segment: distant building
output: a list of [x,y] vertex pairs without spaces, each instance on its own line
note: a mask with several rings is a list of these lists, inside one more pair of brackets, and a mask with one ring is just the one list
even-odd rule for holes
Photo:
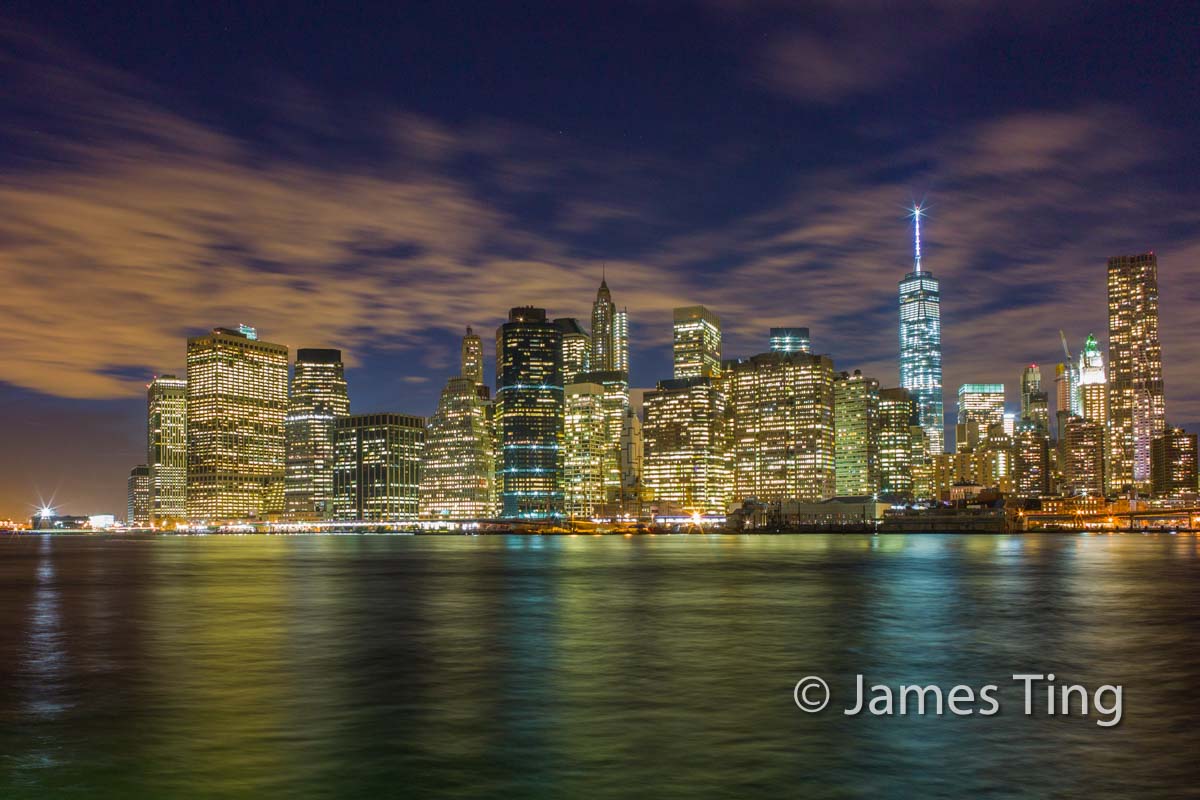
[[575,318],[559,318],[554,320],[554,324],[562,333],[562,359],[564,380],[568,383],[575,382],[580,374],[589,371],[592,344],[591,338]]
[[496,425],[501,458],[499,490],[502,517],[514,519],[555,519],[563,516],[562,450],[564,415],[564,380],[562,362],[562,331],[547,320],[544,308],[520,307],[510,310],[509,320],[497,330],[497,359]]
[[900,385],[909,390],[917,410],[918,422],[927,434],[930,454],[943,453],[945,441],[942,382],[942,361],[940,315],[940,284],[931,272],[922,269],[920,243],[920,220],[924,213],[918,206],[914,211],[915,233],[914,269],[899,282],[899,305]]
[[461,347],[461,363],[460,372],[461,376],[469,379],[478,386],[484,386],[484,360],[482,339],[473,330],[471,326],[467,326],[465,335],[462,340]]
[[1004,384],[992,384],[962,384],[958,391],[958,431],[956,439],[956,448],[960,451],[970,451],[977,450],[986,442],[989,429],[996,424],[1004,425]]
[[209,334],[187,340],[187,449],[188,467],[187,512],[191,519],[218,521],[270,518],[284,511],[285,443],[285,421],[288,405],[288,347],[259,340],[254,328],[243,326],[236,330],[216,328]]
[[734,475],[733,493],[736,500],[754,499],[764,503],[786,499],[821,500],[834,496],[836,489],[834,397],[834,365],[829,357],[800,353],[788,354],[771,352],[757,355],[736,364],[722,379],[727,388],[733,423],[731,446]]
[[150,471],[150,523],[157,526],[171,520],[183,520],[187,514],[187,382],[172,375],[155,376],[147,388],[147,465]]
[[127,484],[127,505],[126,524],[131,527],[148,527],[150,523],[151,497],[151,473],[148,465],[141,464],[134,467],[130,472]]
[[335,425],[338,418],[350,415],[350,403],[340,350],[304,348],[297,351],[285,428],[286,448],[285,507],[287,517],[292,520],[323,520],[332,518]]
[[870,497],[880,492],[880,395],[878,381],[863,376],[858,369],[852,373],[842,372],[834,383],[835,453],[836,495],[840,497]]
[[769,334],[769,351],[788,354],[795,353],[811,353],[811,341],[809,329],[805,327],[771,327]]
[[489,402],[480,395],[479,386],[470,375],[449,378],[441,394],[437,410],[429,424],[422,453],[418,511],[421,518],[476,519],[494,517],[497,513],[495,449],[493,421]]
[[1130,484],[1142,484],[1151,480],[1151,448],[1153,439],[1162,434],[1166,427],[1161,348],[1159,340],[1157,260],[1153,252],[1137,255],[1112,257],[1108,261],[1108,304],[1110,363],[1109,414],[1113,437],[1110,485],[1122,488]]
[[1017,426],[1013,441],[1013,488],[1017,496],[1025,498],[1040,498],[1049,493],[1049,441],[1048,436],[1041,422],[1034,419],[1025,419]]
[[604,387],[598,383],[582,382],[567,384],[566,389],[564,433],[564,502],[566,515],[570,518],[592,518],[606,499],[605,483],[606,466],[610,456],[610,446],[604,399]]
[[1151,458],[1152,492],[1159,496],[1172,496],[1197,492],[1197,434],[1187,433],[1180,428],[1168,428],[1153,440]]
[[[879,391],[879,428],[878,432],[879,491],[881,497],[896,500],[911,499],[914,495],[914,464],[923,463],[925,459],[914,460],[913,437],[914,407],[908,390],[901,388],[890,388]],[[924,429],[919,426],[915,426],[917,432],[924,433]]]
[[[592,311],[592,327],[590,349],[590,357],[587,364],[578,372],[589,371],[629,371],[629,345],[628,314],[626,309],[618,310],[613,301],[605,279],[602,279]],[[574,380],[574,376],[567,372],[567,380]]]
[[1061,466],[1067,494],[1103,495],[1105,490],[1104,457],[1106,436],[1104,428],[1098,423],[1079,417],[1071,416],[1065,421],[1064,447],[1065,463]]
[[417,520],[422,451],[425,437],[425,419],[415,416],[390,413],[379,413],[340,417],[336,420],[333,498],[333,517],[339,521],[393,522]]
[[674,308],[673,321],[674,343],[674,376],[676,380],[700,377],[716,377],[720,375],[721,355],[721,331],[719,317],[704,306]]
[[688,379],[660,381],[655,390],[645,392],[643,405],[645,417],[643,429],[644,446],[643,483],[660,509],[675,508],[691,514],[724,514],[731,498],[726,400],[710,378],[696,377]]

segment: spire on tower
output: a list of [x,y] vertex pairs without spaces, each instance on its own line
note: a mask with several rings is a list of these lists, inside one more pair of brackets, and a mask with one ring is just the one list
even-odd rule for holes
[[914,273],[921,273],[920,225],[920,218],[925,214],[924,210],[920,204],[915,204],[910,213],[913,218],[915,223],[914,232],[914,244],[915,248],[914,257]]

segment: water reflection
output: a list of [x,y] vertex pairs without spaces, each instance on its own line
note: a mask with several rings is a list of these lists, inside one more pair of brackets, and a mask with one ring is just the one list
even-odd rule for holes
[[[3,541],[0,553],[0,658],[11,673],[0,688],[0,796],[56,795],[209,797],[386,796],[572,797],[637,796],[1083,796],[1094,785],[1117,797],[1190,788],[1196,739],[1190,683],[1200,669],[1195,636],[1197,544],[1194,536],[896,536],[735,537],[230,537],[129,539],[22,537]],[[860,671],[870,683],[998,683],[1005,709],[997,718],[852,718],[839,714]],[[1019,670],[1054,671],[1073,682],[1126,684],[1125,723],[1109,730],[1079,718],[1026,718],[1010,675]],[[791,705],[792,683],[812,672],[827,676],[836,696],[829,713],[808,717]]]

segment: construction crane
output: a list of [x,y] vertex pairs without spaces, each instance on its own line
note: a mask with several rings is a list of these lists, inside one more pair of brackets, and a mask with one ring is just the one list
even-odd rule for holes
[[1072,364],[1072,359],[1065,334],[1061,328],[1060,330],[1060,337],[1064,354],[1066,358],[1066,363],[1069,369]]

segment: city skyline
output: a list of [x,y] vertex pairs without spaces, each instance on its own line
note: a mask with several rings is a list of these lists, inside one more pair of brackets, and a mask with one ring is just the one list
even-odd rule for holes
[[[76,512],[124,509],[122,477],[145,459],[145,392],[152,375],[184,374],[184,339],[220,325],[251,324],[290,349],[339,348],[344,355],[355,410],[432,414],[457,356],[463,324],[486,336],[513,305],[530,304],[587,322],[599,279],[605,274],[620,309],[629,308],[633,395],[670,376],[672,308],[704,304],[720,317],[726,354],[763,353],[770,327],[808,327],[814,353],[831,353],[837,366],[896,387],[896,285],[912,262],[908,206],[924,204],[922,264],[941,281],[945,417],[953,420],[958,385],[1002,381],[1012,394],[1024,366],[1037,361],[1048,392],[1062,327],[1075,352],[1092,332],[1108,354],[1104,275],[1107,257],[1153,251],[1158,255],[1167,422],[1194,431],[1200,422],[1200,349],[1186,323],[1200,265],[1200,234],[1195,221],[1194,82],[1188,78],[1198,45],[1158,17],[1099,4],[1082,20],[1054,9],[1017,9],[995,26],[986,5],[962,10],[919,57],[872,38],[844,8],[826,9],[844,31],[828,39],[797,14],[697,7],[692,20],[720,43],[699,48],[668,35],[674,14],[616,12],[572,50],[552,48],[526,33],[492,39],[464,29],[449,37],[496,67],[481,87],[463,86],[448,60],[429,59],[430,81],[419,80],[400,54],[419,51],[423,29],[456,30],[436,9],[414,14],[394,39],[369,41],[340,67],[289,62],[286,76],[222,55],[220,42],[271,56],[290,49],[316,51],[300,29],[279,25],[265,40],[252,25],[216,31],[193,19],[196,40],[136,27],[113,37],[94,36],[95,16],[69,20],[19,10],[0,41],[8,97],[0,188],[8,213],[0,225],[0,248],[9,288],[0,302],[0,410],[6,423],[0,482],[0,516],[22,516],[40,498]],[[1135,32],[1163,80],[1146,84],[1138,66],[1088,58],[1074,42],[1110,28]],[[877,58],[838,60],[796,43],[814,41]],[[586,80],[574,53],[621,66]],[[703,94],[680,92],[710,62]],[[991,57],[1015,35],[1025,46],[1005,60]],[[571,10],[546,8],[546,19],[578,24]],[[933,5],[914,9],[914,18],[948,11]],[[856,12],[878,23],[881,11]]]

